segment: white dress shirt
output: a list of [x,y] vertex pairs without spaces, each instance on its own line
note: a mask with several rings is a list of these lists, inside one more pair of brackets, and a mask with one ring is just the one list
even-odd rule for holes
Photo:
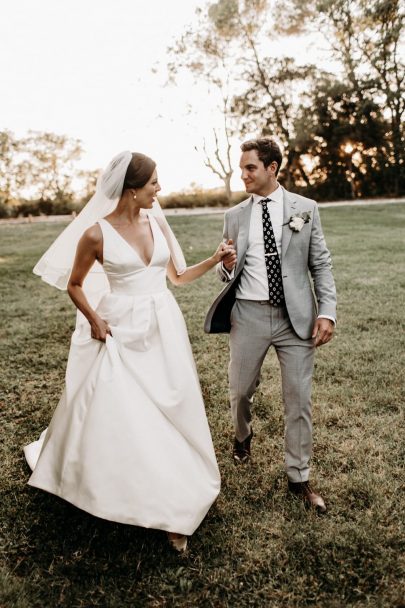
[[278,252],[281,260],[281,246],[283,215],[283,191],[279,184],[277,189],[266,197],[255,194],[252,195],[253,200],[249,231],[248,242],[244,267],[239,284],[236,290],[236,298],[240,299],[257,300],[269,300],[269,289],[264,252],[264,244],[262,214],[262,205],[260,201],[266,198],[272,199],[266,203],[273,228],[274,235]]

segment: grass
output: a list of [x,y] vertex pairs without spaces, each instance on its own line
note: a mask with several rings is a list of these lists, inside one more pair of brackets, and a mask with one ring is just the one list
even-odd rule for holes
[[[221,286],[211,273],[192,285],[176,289],[176,296],[185,316],[197,364],[222,477],[222,494],[191,540],[189,555],[181,558],[169,550],[161,532],[120,525],[91,517],[61,500],[26,485],[29,474],[21,449],[48,424],[62,389],[70,336],[74,323],[74,310],[66,295],[45,285],[30,273],[35,261],[60,230],[61,225],[0,226],[2,398],[2,445],[0,605],[9,608],[58,607],[242,607],[404,607],[404,516],[403,475],[404,331],[403,314],[405,283],[403,250],[404,205],[327,208],[320,213],[333,258],[339,297],[339,319],[335,340],[317,352],[313,397],[314,437],[313,478],[327,500],[329,513],[319,518],[287,495],[283,464],[283,421],[278,366],[273,352],[266,359],[262,383],[255,400],[254,465],[235,468],[229,455],[233,435],[227,403],[227,336],[205,336],[201,330],[206,309]],[[190,263],[208,256],[221,237],[222,217],[175,217],[172,222]]]

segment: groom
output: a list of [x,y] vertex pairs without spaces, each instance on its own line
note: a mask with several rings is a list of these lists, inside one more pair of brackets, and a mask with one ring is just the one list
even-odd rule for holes
[[336,316],[336,291],[331,269],[331,258],[324,239],[317,206],[314,201],[287,191],[278,183],[277,177],[282,161],[282,154],[276,142],[268,137],[243,142],[240,165],[242,178],[249,198],[225,213],[223,239],[235,245],[236,252],[229,254],[217,268],[218,275],[226,285],[212,305],[206,317],[205,328],[206,333],[230,332],[230,352],[229,375],[231,411],[235,429],[233,456],[235,463],[246,463],[250,458],[253,433],[251,422],[251,407],[254,393],[259,384],[261,367],[269,347],[274,346],[280,364],[285,417],[285,462],[289,490],[320,512],[326,511],[324,500],[309,485],[309,462],[312,450],[311,385],[315,348],[332,340]]

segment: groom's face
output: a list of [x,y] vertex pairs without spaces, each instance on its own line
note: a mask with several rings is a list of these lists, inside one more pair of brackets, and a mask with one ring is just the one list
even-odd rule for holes
[[275,170],[277,167],[277,163],[272,163],[267,169],[259,158],[256,150],[242,152],[240,163],[241,173],[241,178],[245,185],[246,192],[252,194],[257,194],[266,196],[272,188],[275,180]]

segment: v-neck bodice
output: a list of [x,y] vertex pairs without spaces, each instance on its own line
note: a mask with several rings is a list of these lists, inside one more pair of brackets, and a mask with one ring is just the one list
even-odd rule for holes
[[98,221],[103,234],[103,267],[108,279],[112,293],[131,295],[143,295],[160,292],[167,289],[166,280],[166,268],[171,255],[165,238],[155,218],[148,214],[149,220],[154,241],[154,246],[152,256],[148,266],[144,263],[139,254],[119,233],[107,220],[103,219]]
[[126,245],[132,250],[142,263],[145,267],[149,267],[152,262],[154,254],[154,246],[155,236],[153,228],[153,224],[150,220],[150,218],[148,215],[148,220],[150,227],[152,235],[153,243],[153,248],[151,257],[149,262],[147,263],[144,261],[139,253],[120,233],[111,223],[103,218],[103,221],[107,223],[113,230],[117,234],[119,238],[123,240]]

